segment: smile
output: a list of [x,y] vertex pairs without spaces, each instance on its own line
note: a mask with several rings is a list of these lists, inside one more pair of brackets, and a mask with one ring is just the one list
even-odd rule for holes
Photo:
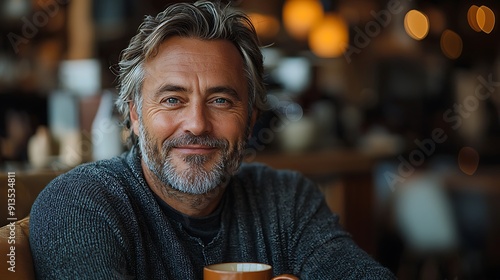
[[175,147],[172,149],[183,154],[208,154],[213,152],[217,150],[217,148],[209,146],[199,145],[187,145],[183,146]]

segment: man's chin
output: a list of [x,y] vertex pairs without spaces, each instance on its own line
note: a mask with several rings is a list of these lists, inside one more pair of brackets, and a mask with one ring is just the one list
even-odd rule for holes
[[202,169],[207,172],[215,168],[217,160],[218,160],[217,156],[213,155],[207,155],[192,154],[188,155],[178,156],[173,156],[171,162],[175,166],[176,166],[178,170],[183,170]]
[[172,188],[175,190],[179,192],[180,193],[191,196],[201,196],[212,193],[217,190],[220,190],[222,185],[223,184],[218,184],[218,185],[213,187],[200,189],[190,188]]
[[219,188],[222,184],[221,178],[213,177],[209,175],[204,172],[200,173],[196,171],[188,172],[177,173],[177,178],[172,181],[168,182],[170,187],[171,188],[182,193],[192,195],[201,195],[212,192],[214,190]]

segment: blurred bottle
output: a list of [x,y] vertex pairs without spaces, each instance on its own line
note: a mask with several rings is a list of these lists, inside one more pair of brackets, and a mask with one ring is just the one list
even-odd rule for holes
[[93,145],[92,150],[93,160],[98,160],[107,159],[119,155],[123,152],[123,148],[121,134],[121,129],[118,118],[113,115],[114,104],[113,99],[114,94],[110,91],[105,91],[101,99],[99,107],[92,124],[92,141]]
[[30,139],[28,143],[28,159],[31,166],[36,169],[39,169],[48,167],[50,163],[52,153],[51,152],[52,142],[50,132],[47,127],[43,126],[39,126],[36,132]]

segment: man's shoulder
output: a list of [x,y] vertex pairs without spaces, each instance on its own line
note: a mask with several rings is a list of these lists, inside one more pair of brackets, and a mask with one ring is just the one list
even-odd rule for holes
[[140,195],[134,192],[142,192],[132,177],[135,176],[128,166],[125,159],[121,157],[112,158],[112,159],[83,164],[57,177],[47,185],[37,197],[32,206],[30,213],[36,225],[39,225],[48,219],[60,223],[76,217],[83,219],[98,212],[100,216],[113,217],[112,220],[130,213],[131,206],[135,201],[139,200]]
[[126,178],[130,178],[131,173],[124,157],[120,156],[109,159],[86,163],[80,165],[58,176],[47,185],[42,192],[41,195],[47,195],[52,196],[57,193],[66,194],[66,195],[71,193],[75,195],[80,194],[88,195],[93,193],[97,195],[105,191],[108,192],[113,190],[118,186],[123,187],[127,185],[122,183]]
[[105,180],[109,177],[114,177],[116,178],[123,177],[127,171],[128,167],[123,157],[119,156],[120,157],[114,157],[110,159],[101,160],[94,162],[85,163],[78,166],[59,176],[58,179],[67,180],[80,179],[77,181],[82,181],[81,179],[97,181]]

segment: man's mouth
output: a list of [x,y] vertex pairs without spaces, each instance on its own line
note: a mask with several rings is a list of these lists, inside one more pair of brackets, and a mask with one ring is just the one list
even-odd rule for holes
[[181,146],[177,146],[172,148],[172,150],[188,155],[195,154],[209,154],[219,149],[217,148],[212,146],[200,145],[183,145]]

